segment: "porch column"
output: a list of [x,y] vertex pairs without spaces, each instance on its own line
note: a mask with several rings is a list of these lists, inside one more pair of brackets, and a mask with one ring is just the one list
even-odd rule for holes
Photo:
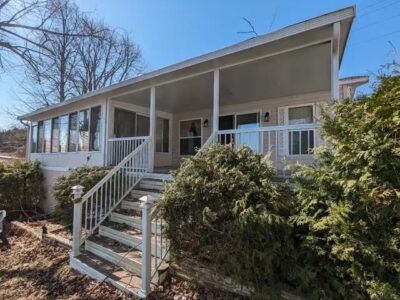
[[219,84],[220,76],[220,72],[217,68],[217,70],[214,70],[213,90],[213,125],[212,132],[215,133],[219,130]]
[[339,100],[339,52],[340,30],[340,23],[338,22],[333,24],[333,32],[331,46],[331,98],[334,100]]
[[150,138],[151,140],[149,150],[149,166],[150,172],[154,172],[154,161],[155,153],[156,133],[156,108],[155,99],[156,95],[155,92],[155,87],[151,87],[150,94]]

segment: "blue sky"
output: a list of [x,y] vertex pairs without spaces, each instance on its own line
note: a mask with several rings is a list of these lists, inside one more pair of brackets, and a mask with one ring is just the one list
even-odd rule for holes
[[[249,18],[259,34],[276,30],[291,24],[351,5],[357,5],[357,14],[352,30],[339,76],[346,76],[376,73],[384,63],[392,59],[390,40],[400,50],[400,0],[370,0],[356,1],[334,0],[325,1],[305,0],[276,0],[272,1],[258,0],[204,0],[200,1],[190,0],[150,0],[146,1],[132,0],[76,0],[77,5],[83,10],[103,20],[111,26],[126,31],[142,49],[147,71],[156,69],[239,42],[252,36],[236,33],[250,29],[241,17]],[[15,123],[3,110],[12,104],[19,93],[14,81],[21,76],[21,70],[9,71],[0,75],[0,128],[6,128]]]

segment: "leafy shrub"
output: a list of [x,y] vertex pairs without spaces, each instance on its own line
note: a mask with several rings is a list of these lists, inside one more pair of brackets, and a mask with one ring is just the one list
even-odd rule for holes
[[27,211],[31,210],[35,210],[43,194],[42,182],[43,178],[40,168],[40,164],[37,162],[17,162],[7,165],[0,164],[0,210],[6,210],[9,212],[15,212],[10,216],[19,214],[23,210]]
[[380,85],[371,96],[365,96],[353,102],[347,101],[333,105],[333,118],[325,114],[323,129],[324,134],[331,144],[333,151],[321,150],[319,155],[320,166],[316,168],[304,168],[296,177],[296,187],[298,212],[293,218],[301,245],[299,249],[300,259],[307,274],[298,284],[306,291],[310,291],[310,299],[400,299],[400,289],[400,76],[383,78]]
[[76,185],[82,185],[84,188],[84,192],[88,191],[94,186],[109,172],[109,168],[103,167],[94,167],[84,166],[72,170],[69,175],[59,177],[56,182],[54,186],[54,195],[57,202],[54,213],[55,217],[65,224],[71,224],[73,220],[73,204],[71,200],[72,187]]
[[276,287],[292,268],[295,255],[291,238],[292,229],[288,221],[292,203],[288,189],[272,182],[275,171],[271,166],[268,158],[264,158],[247,148],[235,150],[228,146],[216,145],[205,150],[201,155],[187,159],[174,174],[174,181],[167,187],[161,202],[162,213],[168,225],[166,233],[171,242],[171,253],[178,259],[188,256],[213,265],[224,274],[242,284],[256,288],[256,297],[267,293],[271,295],[277,292]]

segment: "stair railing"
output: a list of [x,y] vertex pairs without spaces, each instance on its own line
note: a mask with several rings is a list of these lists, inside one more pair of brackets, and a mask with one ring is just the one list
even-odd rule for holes
[[152,157],[149,155],[151,139],[147,138],[132,152],[128,155],[116,166],[99,182],[82,197],[78,194],[82,192],[82,187],[76,187],[79,193],[74,193],[75,197],[74,202],[73,241],[73,255],[78,255],[80,247],[85,241],[100,225],[139,182],[149,170],[149,161]]

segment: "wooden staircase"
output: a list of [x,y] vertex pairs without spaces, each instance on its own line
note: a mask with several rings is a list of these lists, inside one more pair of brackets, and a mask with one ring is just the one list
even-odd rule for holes
[[[147,264],[150,264],[150,272],[146,276],[150,276],[151,286],[157,285],[164,280],[168,267],[166,263],[168,250],[167,238],[163,238],[164,224],[162,220],[153,216],[156,206],[149,207],[148,217],[150,218],[151,230],[146,237],[143,231],[143,213],[147,213],[143,208],[141,198],[145,196],[160,199],[165,184],[172,179],[170,175],[149,173],[145,175],[126,197],[114,208],[108,216],[99,226],[94,233],[85,240],[79,255],[71,257],[70,264],[72,268],[91,277],[100,281],[105,281],[126,292],[141,297],[146,297],[149,291],[143,291],[142,277],[143,273],[143,251],[150,253]],[[150,245],[146,245],[146,241],[150,241]]]

